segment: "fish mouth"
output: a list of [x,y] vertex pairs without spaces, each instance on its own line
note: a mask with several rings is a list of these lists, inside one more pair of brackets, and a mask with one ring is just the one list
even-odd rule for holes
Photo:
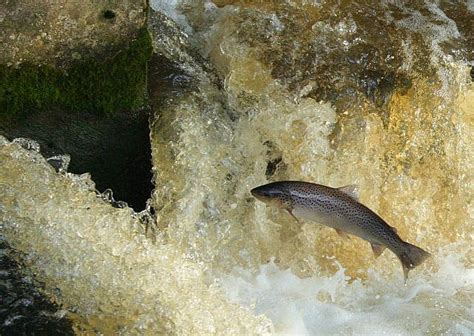
[[250,192],[255,198],[263,202],[268,203],[272,201],[275,197],[275,194],[265,185],[264,186],[260,186],[252,189]]
[[257,189],[259,188],[254,188],[250,190],[250,192],[253,196],[257,198],[257,197],[261,195]]
[[270,198],[270,196],[267,190],[263,186],[259,186],[250,190],[250,193],[256,198],[260,200],[264,199],[265,198]]

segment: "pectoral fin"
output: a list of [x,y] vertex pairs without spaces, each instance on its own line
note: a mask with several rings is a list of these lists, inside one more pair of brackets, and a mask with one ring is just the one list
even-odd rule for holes
[[385,248],[385,246],[375,243],[371,243],[371,246],[374,254],[376,258],[380,256],[383,252]]
[[345,232],[339,229],[335,229],[338,235],[343,238],[346,239],[350,239],[350,236]]
[[288,213],[295,219],[297,223],[301,223],[300,222],[296,216],[292,213],[292,210],[288,209],[287,208]]

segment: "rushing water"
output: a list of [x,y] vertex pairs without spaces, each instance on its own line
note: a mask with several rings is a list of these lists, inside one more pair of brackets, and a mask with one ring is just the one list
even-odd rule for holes
[[[96,193],[90,176],[58,172],[27,142],[0,140],[0,181],[2,230],[12,246],[24,254],[23,262],[43,281],[49,296],[69,310],[77,332],[212,334],[473,334],[474,326],[473,216],[474,94],[469,65],[472,55],[472,41],[465,23],[474,16],[471,4],[427,3],[410,6],[388,1],[369,8],[358,2],[281,1],[276,5],[265,3],[218,1],[178,3],[179,13],[166,6],[170,16],[179,21],[187,33],[175,38],[188,48],[181,49],[164,38],[155,37],[157,52],[175,65],[160,79],[162,94],[150,124],[155,186],[151,201],[156,214],[153,218],[147,211],[138,214],[129,208],[114,208]],[[300,226],[287,214],[254,201],[248,190],[269,181],[287,178],[312,181],[333,186],[358,183],[362,201],[397,228],[401,237],[431,252],[432,258],[411,272],[406,287],[399,262],[389,251],[375,260],[368,243],[357,238],[342,240],[331,230],[308,222]],[[198,51],[202,59],[195,58],[188,50]],[[168,30],[179,28],[171,22]]]

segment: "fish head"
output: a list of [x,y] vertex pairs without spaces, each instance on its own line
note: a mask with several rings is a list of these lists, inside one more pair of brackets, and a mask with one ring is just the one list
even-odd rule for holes
[[263,185],[255,188],[250,191],[254,197],[268,205],[284,209],[291,209],[291,201],[284,189],[278,185],[274,183],[269,184]]

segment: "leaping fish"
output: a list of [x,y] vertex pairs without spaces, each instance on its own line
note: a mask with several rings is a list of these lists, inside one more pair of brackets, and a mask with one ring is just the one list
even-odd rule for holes
[[348,234],[354,235],[366,240],[370,243],[375,256],[377,257],[387,248],[393,252],[401,261],[406,283],[409,271],[422,263],[430,254],[422,249],[404,241],[397,235],[397,230],[386,223],[381,217],[364,205],[359,202],[355,190],[355,186],[348,186],[340,188],[332,188],[327,186],[301,181],[279,181],[260,186],[250,190],[253,196],[268,205],[284,209],[298,221],[298,217],[323,224],[335,229],[339,235],[344,236]]

